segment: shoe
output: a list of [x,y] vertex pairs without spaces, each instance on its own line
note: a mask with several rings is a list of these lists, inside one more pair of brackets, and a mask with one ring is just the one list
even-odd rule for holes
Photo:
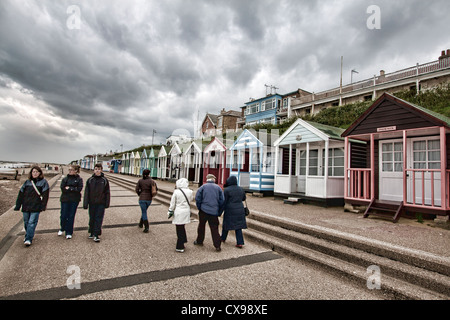
[[24,245],[27,246],[27,247],[31,245],[31,241],[27,240],[25,242],[24,240]]
[[221,250],[221,248],[219,247],[214,249],[218,252],[222,251]]
[[142,217],[139,222],[139,226],[138,224],[139,228],[142,228],[144,224]]
[[59,236],[61,236],[63,234],[63,230],[59,230],[57,234]]
[[91,233],[88,237],[89,239],[93,239],[94,237],[93,233],[92,235]]
[[94,237],[94,242],[100,242],[100,238],[97,236]]
[[144,233],[148,233],[149,231],[149,224],[148,220],[144,220],[143,222],[144,226],[145,227],[143,231]]
[[193,244],[196,245],[203,246],[203,243],[198,243],[196,239]]
[[184,249],[176,249],[176,252],[183,253],[184,251]]
[[242,249],[243,247],[243,245],[237,244],[236,247]]
[[66,239],[72,239],[72,235],[66,235]]

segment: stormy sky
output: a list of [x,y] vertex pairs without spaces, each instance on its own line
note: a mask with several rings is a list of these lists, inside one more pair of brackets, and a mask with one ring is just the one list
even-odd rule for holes
[[157,130],[153,141],[158,144],[172,133],[187,133],[193,137],[195,120],[202,120],[206,112],[219,113],[222,108],[239,110],[250,97],[257,98],[265,95],[265,83],[276,86],[281,94],[301,89],[313,92],[339,87],[340,79],[340,58],[344,56],[343,83],[350,83],[352,68],[360,72],[352,77],[354,81],[370,78],[382,69],[389,72],[436,60],[442,50],[450,48],[449,0],[420,1],[416,0],[385,1],[371,0],[270,1],[266,0],[178,0],[156,1],[92,0],[88,1],[70,0],[0,0],[0,160],[67,163],[88,154],[132,149],[152,141],[152,131]]

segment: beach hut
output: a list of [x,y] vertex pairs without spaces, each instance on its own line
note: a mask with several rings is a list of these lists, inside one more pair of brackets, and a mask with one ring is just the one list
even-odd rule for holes
[[129,161],[127,173],[128,175],[132,175],[133,174],[134,166],[134,162],[135,154],[134,152],[130,152],[129,157]]
[[180,176],[182,171],[181,166],[182,168],[183,153],[181,149],[179,144],[176,142],[174,142],[171,149],[170,150],[168,155],[170,159],[169,172],[169,176],[167,177],[171,180],[177,180],[182,176]]
[[[298,119],[274,142],[276,159],[275,164],[276,170],[274,192],[275,197],[290,198],[296,201],[319,203],[326,206],[331,205],[344,205],[344,139],[340,136],[345,130],[338,128],[304,120]],[[366,143],[358,143],[364,145]]]
[[140,153],[137,150],[135,153],[133,168],[133,173],[131,173],[135,176],[139,176],[140,175],[141,157]]
[[212,141],[206,146],[203,152],[203,183],[206,183],[206,178],[208,174],[213,174],[216,178],[216,182],[219,186],[223,187],[229,175],[230,170],[227,166],[227,148],[221,140],[216,137],[214,137]]
[[266,129],[259,132],[245,129],[239,136],[230,148],[230,159],[229,163],[231,168],[230,175],[237,177],[238,185],[245,190],[262,193],[273,193],[274,187],[274,151],[271,142],[272,136],[267,134]]
[[148,155],[148,162],[147,167],[150,171],[150,176],[153,178],[157,178],[158,170],[158,158],[155,151],[153,147],[149,150]]
[[167,179],[169,175],[169,167],[170,161],[167,153],[166,146],[161,146],[161,148],[158,154],[158,169],[157,178],[160,179]]
[[146,149],[144,149],[141,154],[140,157],[140,161],[139,176],[142,176],[144,170],[149,168],[149,164],[148,153]]
[[[402,213],[410,214],[419,213],[441,216],[449,215],[450,211],[449,189],[450,171],[449,159],[450,155],[450,119],[442,115],[395,97],[387,92],[380,97],[341,135],[345,138],[345,202],[351,205],[367,205],[365,217],[376,214],[391,217],[395,223]],[[350,139],[363,141],[368,144],[365,152],[353,148]]]
[[202,159],[203,151],[207,144],[202,142],[204,141],[202,140],[191,141],[191,143],[184,152],[184,177],[195,184],[199,186],[202,184],[203,180]]

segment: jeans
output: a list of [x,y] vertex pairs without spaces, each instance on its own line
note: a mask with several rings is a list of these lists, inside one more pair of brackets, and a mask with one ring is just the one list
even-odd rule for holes
[[147,211],[147,210],[150,206],[152,201],[144,200],[139,200],[139,204],[141,209],[141,217],[143,221],[148,220]]
[[39,218],[39,216],[40,212],[23,212],[24,227],[26,233],[25,237],[25,241],[32,241],[34,237],[35,231]]
[[78,205],[78,202],[61,202],[61,206],[60,229],[61,231],[65,231],[66,235],[72,235],[73,233],[74,220]]
[[98,236],[101,235],[101,229],[105,211],[105,206],[103,205],[93,205],[89,204],[89,227],[88,232],[94,236]]
[[204,240],[205,236],[205,230],[206,222],[208,222],[213,240],[214,247],[216,248],[220,248],[221,244],[221,240],[220,235],[218,229],[219,225],[219,221],[218,216],[216,216],[210,215],[200,210],[199,213],[199,222],[197,232],[198,232],[197,239],[198,240],[196,240],[198,244],[202,244]]
[[[244,245],[244,240],[243,236],[242,229],[238,229],[234,231],[236,236],[237,245]],[[221,238],[224,242],[225,241],[228,235],[229,230],[223,230],[222,228],[222,234]]]

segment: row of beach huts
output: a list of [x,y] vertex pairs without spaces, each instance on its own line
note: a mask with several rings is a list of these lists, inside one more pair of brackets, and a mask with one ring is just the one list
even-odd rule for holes
[[[183,177],[200,186],[208,174],[215,174],[218,185],[223,186],[229,176],[236,176],[239,185],[249,192],[284,198],[286,202],[316,202],[325,205],[335,205],[366,206],[366,214],[388,214],[396,221],[401,213],[421,213],[447,217],[450,212],[450,119],[444,116],[385,93],[378,99],[346,130],[298,119],[281,136],[264,131],[244,130],[228,140],[216,137],[211,140],[199,140],[136,152],[124,153],[121,158],[111,160],[111,170],[117,173],[140,176],[144,169],[150,169],[152,178],[175,180]],[[96,160],[86,157],[80,161],[83,168],[92,169]]]

